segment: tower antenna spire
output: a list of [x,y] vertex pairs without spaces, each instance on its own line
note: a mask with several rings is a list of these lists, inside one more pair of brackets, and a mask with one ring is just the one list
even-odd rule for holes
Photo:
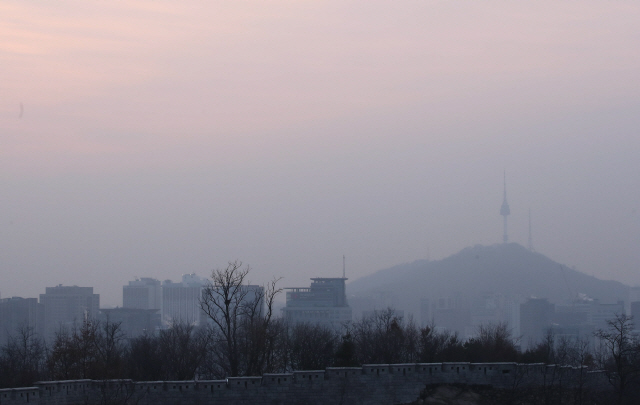
[[343,278],[346,278],[346,262],[345,255],[343,255]]
[[506,243],[508,242],[507,221],[507,217],[510,213],[510,209],[507,202],[506,181],[506,171],[505,169],[503,174],[504,178],[504,186],[503,201],[500,212],[500,215],[503,216],[503,224],[504,228],[503,235],[503,242]]

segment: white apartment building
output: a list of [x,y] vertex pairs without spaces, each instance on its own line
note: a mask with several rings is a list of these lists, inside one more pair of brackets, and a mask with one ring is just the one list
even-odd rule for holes
[[162,318],[162,323],[166,326],[178,322],[184,322],[189,324],[200,325],[202,318],[202,312],[200,308],[200,300],[202,296],[202,290],[206,285],[206,280],[193,273],[183,275],[181,282],[174,283],[170,280],[165,280],[162,284],[162,306],[161,310]]

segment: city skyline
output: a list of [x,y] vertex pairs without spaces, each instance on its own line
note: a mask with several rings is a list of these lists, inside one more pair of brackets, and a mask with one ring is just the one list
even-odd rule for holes
[[468,246],[502,243],[504,217],[499,216],[503,170],[509,172],[508,240],[528,246],[528,209],[535,213],[535,251],[598,278],[640,285],[640,187],[637,180],[640,118],[640,38],[637,34],[640,4],[587,1],[570,5],[546,0],[534,4],[491,1],[467,4],[433,1],[403,3],[338,1],[210,3],[136,0],[124,3],[90,4],[69,0],[52,3],[10,0],[0,3],[0,248],[1,296],[36,297],[49,285],[95,285],[106,305],[117,306],[123,281],[149,275],[161,280],[192,272],[204,276],[236,259],[252,266],[252,283],[263,284],[273,277],[283,277],[282,287],[305,285],[310,277],[340,277],[345,254],[350,281],[401,263],[427,258],[443,259]]
[[[179,287],[197,287],[202,288],[212,281],[209,276],[202,276],[193,272],[179,275],[175,274],[173,278],[177,277],[178,282],[168,278],[161,280],[150,273],[141,277],[135,276],[129,280],[123,280],[119,297],[107,299],[106,304],[100,305],[100,309],[126,308],[141,309],[145,310],[152,309],[162,310],[163,304],[163,295],[162,291],[166,288]],[[445,262],[465,252],[474,251],[478,249],[498,249],[500,245],[509,246],[518,246],[547,259],[552,259],[518,243],[501,241],[490,245],[482,245],[478,244],[466,247],[452,255],[441,260],[434,261],[427,259],[423,259],[412,262],[400,263],[387,269],[382,269],[367,276],[351,280],[357,284],[367,283],[372,277],[383,276],[393,269],[431,264]],[[284,292],[301,289],[307,291],[307,287],[294,286],[287,284],[285,279],[276,280],[276,285],[283,290],[275,299],[281,305],[285,305],[288,299]],[[628,290],[623,300],[629,302],[638,300],[640,287],[626,284],[613,280],[614,283],[624,286]],[[68,284],[58,284],[54,286],[47,286],[45,290],[65,288],[99,289],[99,285],[94,284],[85,286],[72,283]],[[576,294],[572,299],[581,299],[602,298],[598,295],[591,297],[578,289],[572,292]],[[346,279],[344,272],[341,277],[325,277],[318,275],[320,277],[311,277],[311,280],[343,280],[347,288]],[[403,305],[397,308],[394,300],[388,301],[388,297],[381,301],[383,307],[392,307],[402,311],[406,309]],[[0,299],[31,299],[35,297],[21,296],[9,293],[8,295],[0,295]],[[250,276],[244,285],[253,288],[262,286],[254,284]],[[362,291],[358,291],[350,297],[362,298]],[[522,300],[528,298],[527,294],[515,294]],[[197,294],[191,293],[191,301],[197,300]],[[590,275],[577,269],[571,269],[586,276]],[[609,280],[596,277],[594,279],[607,283]],[[557,264],[564,272],[565,264]],[[427,272],[419,277],[430,277]],[[411,297],[417,299],[420,294]],[[549,298],[544,293],[542,298]],[[531,296],[539,296],[540,292]],[[554,295],[549,290],[547,294]],[[164,319],[165,323],[171,319]],[[381,294],[386,293],[380,289]],[[276,279],[272,278],[271,283]],[[38,295],[42,297],[43,293]],[[343,264],[345,259],[343,256]],[[531,274],[529,276],[536,277]]]

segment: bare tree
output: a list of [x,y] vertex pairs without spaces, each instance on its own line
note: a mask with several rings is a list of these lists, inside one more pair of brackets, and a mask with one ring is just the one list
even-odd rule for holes
[[220,360],[224,362],[229,376],[239,376],[239,358],[238,335],[240,326],[239,322],[241,318],[247,311],[246,297],[249,290],[243,287],[246,278],[250,270],[248,266],[243,269],[241,261],[230,262],[224,270],[218,269],[212,271],[211,280],[204,289],[200,303],[202,309],[215,326],[216,341],[224,346]]
[[101,379],[111,379],[120,378],[124,370],[125,340],[125,335],[121,327],[121,322],[111,322],[108,317],[106,321],[99,323],[98,332],[96,335],[95,344],[96,355],[98,362],[98,374]]
[[516,361],[519,354],[514,341],[511,331],[506,323],[501,322],[496,324],[491,323],[480,325],[477,331],[477,336],[467,341],[464,345],[469,361],[478,362],[503,361]]
[[268,353],[270,338],[269,334],[273,311],[274,298],[282,291],[276,286],[279,279],[275,279],[265,287],[248,285],[247,278],[250,271],[250,266],[243,268],[240,261],[229,262],[225,269],[217,269],[212,271],[211,280],[204,289],[200,303],[201,308],[213,324],[214,344],[217,359],[226,376],[234,376],[256,374],[262,373],[265,362],[269,359]]
[[241,329],[241,345],[244,359],[242,363],[244,375],[260,375],[264,372],[273,370],[265,370],[265,366],[270,358],[270,355],[273,351],[277,335],[282,330],[272,328],[273,305],[275,297],[281,290],[277,286],[278,279],[273,279],[270,283],[257,289],[254,287],[252,294],[254,295],[246,300],[246,310],[240,321]]
[[600,342],[608,352],[609,356],[608,360],[603,366],[608,372],[610,382],[614,385],[618,395],[618,403],[623,403],[625,399],[625,395],[632,386],[638,384],[638,377],[640,374],[640,369],[638,365],[640,352],[637,343],[632,339],[633,323],[633,317],[623,314],[616,314],[615,318],[607,321],[608,328],[606,330],[600,329],[595,332],[595,336],[600,340]]
[[160,349],[160,344],[159,337],[147,334],[145,334],[130,340],[127,354],[128,372],[128,378],[138,381],[156,381],[164,378],[163,369],[164,361],[162,353]]
[[169,328],[161,331],[158,338],[158,350],[162,359],[161,366],[163,379],[168,380],[189,380],[195,378],[205,358],[210,345],[210,336],[204,328],[196,328],[194,325],[185,323],[174,323]]
[[531,342],[528,349],[522,354],[522,362],[527,363],[537,363],[554,364],[556,361],[555,345],[556,339],[553,329],[548,328],[545,333],[541,341],[535,343]]
[[7,344],[2,347],[0,351],[0,387],[20,387],[29,386],[34,382],[40,379],[44,376],[44,362],[45,346],[43,340],[34,332],[33,328],[22,326],[17,329],[15,333],[10,336]]
[[317,370],[324,369],[332,365],[339,342],[339,336],[337,332],[329,327],[318,324],[304,323],[299,323],[290,327],[288,335],[287,349],[288,359],[288,370]]
[[585,401],[585,390],[587,371],[594,369],[594,358],[590,351],[591,344],[587,338],[576,338],[564,340],[563,341],[560,346],[564,345],[564,341],[566,341],[567,351],[567,361],[569,365],[578,368],[578,372],[573,381],[575,389],[574,394],[574,404],[579,405]]
[[97,363],[97,338],[99,331],[98,323],[91,320],[84,320],[80,327],[74,326],[70,329],[61,326],[55,337],[47,357],[47,364],[51,378],[63,380],[70,379],[100,378],[96,375]]
[[416,324],[414,319],[412,315],[409,315],[406,324],[404,328],[405,340],[404,348],[403,361],[408,362],[414,362],[418,361],[419,352],[419,348],[420,332],[419,328]]
[[397,362],[404,362],[416,356],[408,352],[416,349],[417,343],[417,332],[414,333],[415,326],[411,324],[411,335],[409,340],[406,327],[402,317],[397,315],[394,309],[388,308],[381,311],[376,311],[371,315],[363,318],[359,321],[353,323],[351,331],[357,352],[357,357],[359,362],[372,364],[379,363],[387,364]]
[[359,364],[357,360],[356,345],[353,340],[351,332],[352,332],[351,325],[348,325],[346,330],[344,334],[342,335],[340,344],[339,344],[335,353],[335,358],[334,365],[338,367],[347,367],[358,366]]
[[445,331],[439,332],[436,330],[436,326],[433,322],[419,330],[418,347],[418,361],[427,363],[449,361],[463,361],[465,357],[464,347],[456,332]]
[[47,353],[46,362],[48,373],[51,379],[56,380],[67,380],[79,378],[76,371],[76,353],[74,349],[73,338],[71,332],[66,327],[61,327],[56,331],[54,341],[49,345]]
[[57,379],[79,379],[83,378],[100,379],[107,379],[120,378],[124,371],[126,349],[124,333],[121,328],[120,323],[107,321],[103,322],[89,319],[83,321],[80,327],[74,326],[70,328],[61,327],[57,333],[48,352],[47,365],[52,378]]

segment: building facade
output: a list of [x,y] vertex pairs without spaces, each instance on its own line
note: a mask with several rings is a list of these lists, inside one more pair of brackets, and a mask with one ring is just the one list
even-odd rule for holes
[[285,320],[291,324],[300,323],[308,323],[319,324],[333,328],[340,328],[343,324],[352,320],[352,311],[347,302],[346,295],[346,288],[345,283],[348,278],[313,278],[310,287],[302,288],[287,288],[286,297],[286,305],[283,311]]
[[10,298],[0,299],[0,345],[6,344],[10,336],[15,335],[23,328],[29,328],[30,331],[42,336],[44,332],[44,313],[42,304],[38,303],[37,298],[30,298],[12,297]]
[[133,281],[129,281],[128,285],[123,286],[123,308],[127,308],[149,310],[160,310],[162,306],[162,288],[159,280],[152,278],[141,278]]
[[99,294],[93,294],[93,287],[64,286],[59,285],[55,287],[47,287],[45,294],[40,294],[40,302],[43,306],[45,323],[44,330],[45,337],[49,338],[62,327],[71,327],[75,325],[80,325],[84,320],[97,318],[99,310]]
[[170,280],[165,280],[162,284],[162,305],[161,312],[163,325],[166,326],[176,323],[184,323],[196,325],[200,325],[203,319],[203,315],[200,306],[200,300],[202,296],[202,291],[206,284],[206,280],[193,273],[183,275],[181,282],[173,282]]
[[531,298],[520,305],[520,330],[522,337],[521,345],[523,350],[529,348],[542,341],[549,328],[551,328],[555,312],[555,305],[551,303],[546,299],[540,298]]
[[119,308],[118,308],[113,308],[109,309],[101,309],[99,319],[103,322],[120,323],[120,331],[124,332],[127,338],[135,338],[142,335],[153,335],[161,329],[161,320],[160,311],[156,309]]

